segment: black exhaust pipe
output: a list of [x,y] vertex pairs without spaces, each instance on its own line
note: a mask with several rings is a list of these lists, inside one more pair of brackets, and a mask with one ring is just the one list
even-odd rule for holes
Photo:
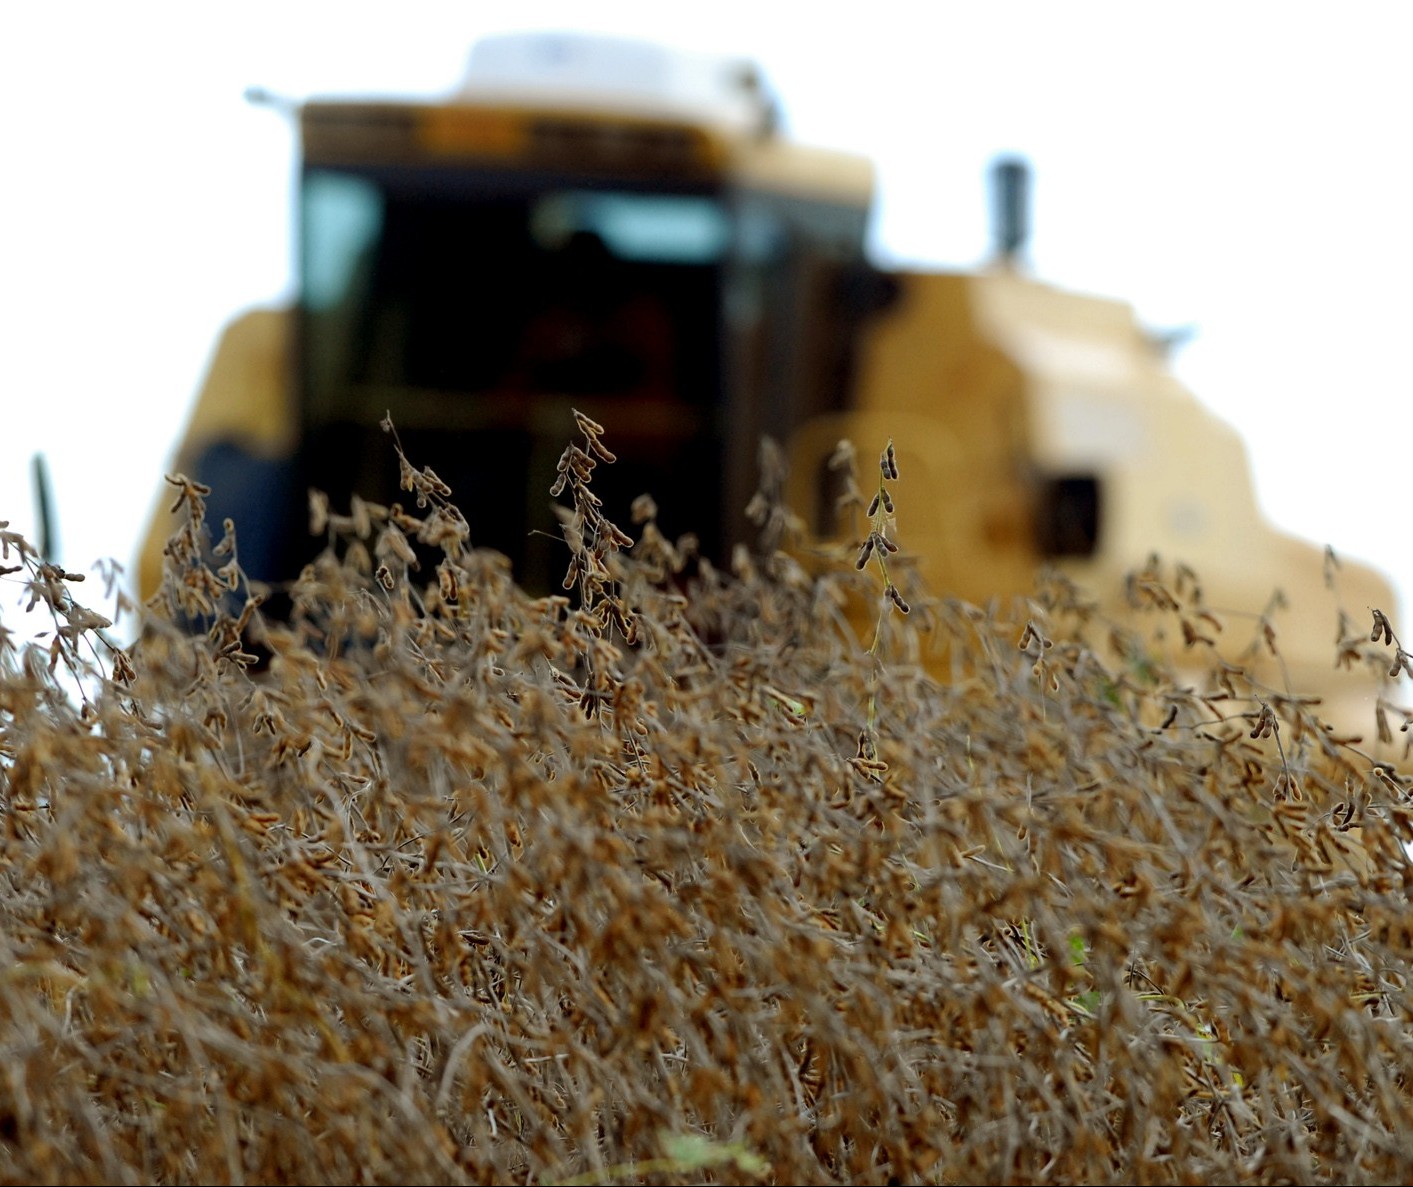
[[1028,195],[1030,172],[1028,162],[1018,157],[1004,157],[995,161],[992,166],[993,233],[995,237],[998,258],[1003,264],[1014,265],[1029,236],[1028,213]]

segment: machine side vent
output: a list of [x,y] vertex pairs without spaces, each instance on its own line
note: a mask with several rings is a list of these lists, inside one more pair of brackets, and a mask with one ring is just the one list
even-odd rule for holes
[[1092,474],[1050,476],[1041,483],[1036,511],[1036,542],[1041,555],[1048,558],[1085,558],[1093,556],[1098,547],[1102,522],[1102,491],[1100,479]]

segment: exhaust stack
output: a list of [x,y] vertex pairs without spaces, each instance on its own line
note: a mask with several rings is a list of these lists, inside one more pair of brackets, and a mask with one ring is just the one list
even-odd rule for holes
[[1029,237],[1028,213],[1029,165],[1022,157],[1002,157],[993,163],[991,171],[991,183],[993,211],[993,231],[998,261],[1004,266],[1013,267],[1017,265],[1019,256]]

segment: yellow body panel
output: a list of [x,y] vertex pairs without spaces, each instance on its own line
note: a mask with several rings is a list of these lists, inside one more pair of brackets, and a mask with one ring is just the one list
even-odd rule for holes
[[830,488],[823,475],[839,439],[848,438],[860,452],[860,481],[867,499],[875,473],[870,454],[892,438],[906,482],[907,502],[899,526],[928,586],[979,602],[995,592],[1029,588],[1038,558],[1030,537],[1024,379],[1011,359],[969,330],[971,296],[965,277],[913,274],[900,277],[901,291],[895,304],[865,336],[860,354],[856,409],[810,420],[794,437],[790,450],[790,500],[812,528],[828,525],[830,515],[818,502]]
[[[1201,581],[1203,601],[1226,625],[1218,639],[1222,655],[1235,661],[1258,636],[1259,618],[1279,589],[1288,604],[1273,617],[1283,664],[1245,657],[1273,687],[1324,695],[1338,717],[1371,720],[1374,694],[1367,676],[1334,668],[1341,606],[1363,625],[1374,607],[1396,613],[1391,584],[1368,566],[1345,561],[1336,573],[1337,589],[1327,588],[1325,550],[1276,529],[1256,506],[1246,450],[1234,430],[1204,408],[1173,376],[1127,305],[1059,290],[1004,270],[971,274],[912,274],[901,277],[901,298],[865,336],[856,410],[807,422],[793,438],[791,498],[810,525],[826,524],[824,468],[841,437],[857,445],[865,498],[874,479],[873,453],[892,437],[902,478],[895,488],[898,539],[930,590],[974,600],[1029,593],[1042,558],[1031,530],[1046,476],[1082,473],[1096,476],[1101,494],[1100,529],[1093,554],[1053,560],[1111,614],[1136,624],[1125,597],[1126,579],[1156,554],[1168,568],[1187,564]],[[1207,666],[1203,650],[1188,650],[1170,618],[1165,639],[1154,640],[1180,665]]]
[[[291,403],[289,375],[291,314],[285,309],[251,309],[224,328],[172,465],[172,472],[195,473],[195,459],[217,442],[233,443],[252,456],[271,458],[291,456],[296,446],[297,425]],[[176,525],[171,508],[173,494],[169,488],[160,492],[139,558],[139,594],[144,601],[155,593],[161,581],[164,547]]]

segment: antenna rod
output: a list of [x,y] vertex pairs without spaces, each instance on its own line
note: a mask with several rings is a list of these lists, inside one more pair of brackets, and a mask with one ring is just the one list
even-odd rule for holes
[[38,547],[42,560],[52,563],[57,545],[57,536],[53,519],[52,496],[47,464],[42,453],[35,453],[32,460],[32,472],[35,491],[39,538]]

